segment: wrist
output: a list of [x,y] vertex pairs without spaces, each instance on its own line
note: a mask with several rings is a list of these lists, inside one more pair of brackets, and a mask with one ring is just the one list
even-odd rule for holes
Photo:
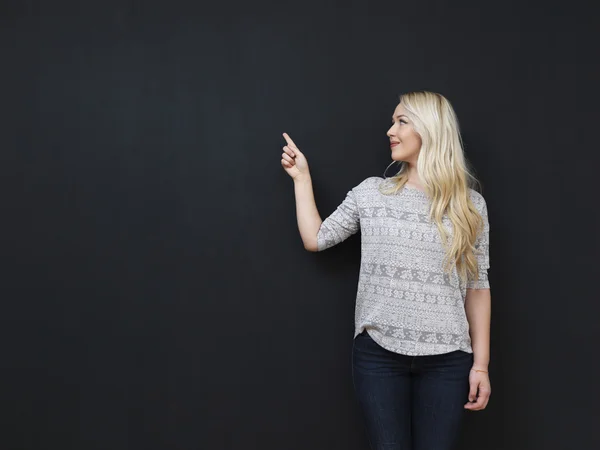
[[484,370],[488,370],[489,362],[489,358],[484,356],[480,354],[479,355],[475,353],[473,359],[472,367]]
[[299,184],[311,183],[311,178],[309,174],[303,176],[299,176],[293,179],[294,183]]
[[486,371],[486,373],[489,369],[487,364],[474,363],[471,369],[474,370],[479,370]]

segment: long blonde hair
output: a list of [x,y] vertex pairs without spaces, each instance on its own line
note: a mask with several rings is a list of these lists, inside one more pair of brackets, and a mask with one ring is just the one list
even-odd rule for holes
[[[417,163],[417,170],[421,182],[431,202],[429,216],[437,225],[446,253],[443,270],[449,273],[456,264],[457,272],[462,281],[466,283],[469,274],[477,281],[479,274],[477,261],[474,251],[476,240],[484,225],[482,217],[471,200],[469,190],[480,184],[474,175],[469,163],[465,158],[458,120],[450,103],[442,94],[426,91],[416,91],[400,95],[400,101],[413,125],[415,131],[421,136],[422,144]],[[388,183],[382,183],[379,189],[382,194],[396,194],[408,181],[407,164],[403,163],[401,168],[395,176],[387,178]],[[445,213],[453,225],[453,241],[448,244],[448,234],[442,220]]]

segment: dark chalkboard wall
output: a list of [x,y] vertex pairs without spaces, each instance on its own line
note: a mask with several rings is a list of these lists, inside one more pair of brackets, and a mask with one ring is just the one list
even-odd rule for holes
[[354,304],[360,260],[360,235],[319,254],[305,252],[297,229],[293,184],[280,165],[283,132],[288,132],[308,158],[321,218],[330,214],[350,189],[368,176],[381,175],[391,160],[386,132],[400,93],[421,88],[443,93],[453,103],[461,124],[467,155],[483,185],[491,223],[492,347],[491,376],[493,393],[487,410],[468,414],[462,439],[464,449],[511,450],[600,449],[598,326],[598,148],[599,62],[594,42],[599,38],[591,4],[537,7],[503,2],[467,7],[451,2],[306,2],[284,3],[147,1],[63,2],[6,1],[1,4],[0,132],[2,196],[1,430],[1,449],[62,450],[182,449],[355,450],[368,448],[352,390],[351,362]]

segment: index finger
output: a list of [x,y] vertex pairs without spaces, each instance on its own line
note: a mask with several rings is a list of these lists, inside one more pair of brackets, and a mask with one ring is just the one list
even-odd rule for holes
[[289,145],[295,147],[293,148],[298,148],[292,140],[287,133],[283,133],[283,135],[286,140],[288,144]]
[[477,410],[482,408],[486,402],[486,396],[480,394],[477,399],[476,402],[471,404],[471,406],[472,408]]

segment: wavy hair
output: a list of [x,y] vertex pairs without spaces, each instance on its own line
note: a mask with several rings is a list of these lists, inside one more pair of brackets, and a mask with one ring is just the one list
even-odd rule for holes
[[[417,170],[421,182],[431,202],[429,218],[436,223],[446,252],[443,271],[450,272],[455,265],[459,276],[465,284],[469,275],[474,279],[478,279],[479,271],[476,257],[474,252],[476,240],[484,225],[482,217],[470,198],[469,190],[481,186],[465,156],[457,116],[449,101],[442,94],[426,91],[416,91],[400,94],[400,101],[413,125],[414,130],[421,136],[422,144],[417,163]],[[403,161],[400,169],[394,176],[386,178],[388,186],[383,183],[379,188],[380,192],[385,195],[396,194],[408,181],[407,164]],[[448,242],[449,234],[443,224],[444,213],[453,225],[452,241]]]

